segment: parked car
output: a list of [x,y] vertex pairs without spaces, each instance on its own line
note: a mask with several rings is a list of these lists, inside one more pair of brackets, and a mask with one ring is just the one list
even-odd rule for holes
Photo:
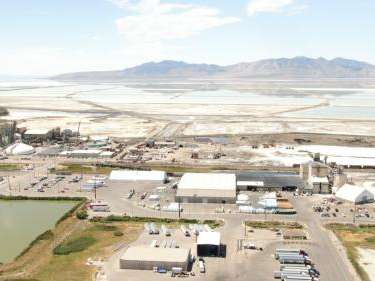
[[205,264],[203,259],[201,258],[200,257],[198,261],[199,269],[200,273],[204,273],[206,272],[205,268]]

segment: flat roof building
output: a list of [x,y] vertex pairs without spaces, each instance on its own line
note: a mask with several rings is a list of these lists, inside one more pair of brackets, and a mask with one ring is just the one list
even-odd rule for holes
[[236,178],[235,174],[217,173],[185,173],[182,177],[178,185],[176,200],[183,203],[235,203],[236,199]]
[[282,191],[280,190],[290,191],[298,189],[304,189],[305,185],[303,181],[297,174],[293,173],[283,172],[255,171],[245,171],[236,173],[237,179],[237,190],[266,191]]
[[68,151],[60,153],[61,156],[66,156],[76,158],[95,158],[99,157],[102,151],[101,150],[93,149],[89,149],[85,150],[78,150]]
[[199,234],[197,238],[197,255],[200,256],[220,256],[221,254],[221,237],[220,232],[199,232]]
[[120,269],[147,270],[153,270],[154,267],[162,268],[170,271],[173,267],[179,267],[183,270],[187,272],[191,257],[190,249],[179,248],[145,247],[138,247],[129,247],[124,254],[120,257]]
[[131,170],[112,170],[109,179],[113,181],[154,181],[163,183],[167,180],[167,176],[166,172],[162,171],[151,171]]

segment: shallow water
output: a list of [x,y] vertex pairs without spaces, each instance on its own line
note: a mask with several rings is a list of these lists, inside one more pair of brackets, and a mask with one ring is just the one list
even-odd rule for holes
[[340,119],[371,120],[375,120],[375,106],[323,106],[325,107],[320,107],[283,114],[282,116],[287,117],[309,118],[324,119]]
[[78,202],[68,201],[50,201],[24,200],[4,201],[0,200],[0,262],[3,263],[11,261],[18,255],[39,235],[48,229],[52,229],[59,218],[66,212],[74,206]]

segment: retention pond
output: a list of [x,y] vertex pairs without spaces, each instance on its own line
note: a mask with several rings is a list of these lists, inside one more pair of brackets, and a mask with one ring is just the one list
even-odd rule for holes
[[20,254],[37,236],[49,229],[53,229],[57,221],[68,211],[78,203],[75,201],[55,201],[33,200],[0,200],[0,263],[10,262]]

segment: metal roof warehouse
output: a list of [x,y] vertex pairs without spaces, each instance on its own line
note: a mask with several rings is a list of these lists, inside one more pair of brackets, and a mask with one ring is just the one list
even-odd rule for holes
[[236,196],[236,178],[235,174],[219,173],[185,173],[182,177],[178,185],[176,200],[185,203],[234,203]]
[[123,269],[150,270],[151,270],[155,267],[157,267],[165,269],[170,270],[174,267],[180,267],[184,270],[187,270],[189,264],[190,258],[190,249],[179,248],[145,247],[129,247],[124,254],[120,257],[120,268]]

